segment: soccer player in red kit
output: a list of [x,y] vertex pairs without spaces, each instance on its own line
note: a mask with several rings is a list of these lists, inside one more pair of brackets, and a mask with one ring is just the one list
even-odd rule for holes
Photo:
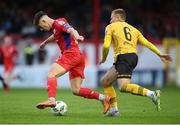
[[15,64],[15,61],[18,55],[18,53],[15,45],[12,44],[12,38],[10,36],[6,36],[4,39],[4,43],[1,47],[1,53],[3,54],[1,54],[3,57],[4,69],[5,73],[4,80],[5,81],[4,84],[3,88],[5,92],[8,92],[9,90],[9,86],[11,79],[12,72],[14,68]]
[[[3,88],[4,92],[5,90],[9,91],[8,90],[7,82],[6,84],[4,79],[0,74],[0,80],[3,86]],[[2,46],[0,41],[0,60],[3,61],[3,53],[1,48]]]
[[42,11],[40,11],[35,14],[33,22],[40,30],[44,31],[48,31],[52,29],[53,29],[53,34],[48,38],[40,44],[40,48],[44,48],[46,44],[52,42],[56,42],[59,47],[61,51],[61,57],[58,58],[52,65],[48,75],[47,85],[48,87],[48,101],[42,102],[37,105],[37,108],[42,109],[46,108],[47,107],[53,107],[57,104],[55,102],[56,90],[57,82],[56,77],[57,77],[61,76],[67,72],[69,72],[69,76],[71,85],[71,87],[73,94],[79,96],[91,99],[96,99],[102,101],[104,108],[104,114],[109,108],[110,102],[110,97],[99,93],[89,88],[81,88],[82,80],[83,82],[84,76],[85,60],[84,55],[80,52],[78,44],[78,40],[83,41],[84,37],[79,35],[77,31],[71,26],[68,23],[65,18],[60,18],[55,20],[51,18],[45,13]]

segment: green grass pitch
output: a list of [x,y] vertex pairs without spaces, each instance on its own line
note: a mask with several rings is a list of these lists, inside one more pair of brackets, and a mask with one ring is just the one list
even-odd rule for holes
[[[130,94],[117,92],[119,107],[121,113],[121,117],[104,117],[102,113],[102,107],[101,103],[95,100],[91,100],[78,97],[73,95],[70,90],[64,90],[58,89],[57,94],[57,99],[62,100],[66,102],[68,106],[68,111],[65,116],[53,116],[49,108],[42,110],[40,110],[35,107],[37,103],[43,101],[47,99],[47,93],[45,89],[12,89],[9,94],[4,94],[0,90],[0,124],[40,124],[38,123],[45,124],[72,124],[70,123],[79,124],[121,124],[125,123],[134,124],[144,124],[142,123],[151,124],[172,124],[177,123],[175,124],[180,124],[180,89],[175,87],[167,87],[162,89],[161,98],[161,104],[162,110],[161,112],[157,112],[154,105],[151,100],[145,97],[132,95]],[[103,92],[102,89],[99,89],[100,92]]]

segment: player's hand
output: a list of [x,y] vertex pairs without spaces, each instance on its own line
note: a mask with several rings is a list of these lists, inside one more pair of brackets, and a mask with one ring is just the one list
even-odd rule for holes
[[39,49],[44,49],[44,48],[46,44],[46,42],[42,42],[39,47],[41,48]]
[[76,41],[77,40],[83,41],[84,39],[84,37],[83,36],[80,36],[76,37]]
[[172,58],[167,54],[163,54],[159,55],[159,56],[163,62],[171,62],[172,60]]

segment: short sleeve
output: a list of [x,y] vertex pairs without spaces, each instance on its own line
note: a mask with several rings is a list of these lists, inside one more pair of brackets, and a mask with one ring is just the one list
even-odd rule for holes
[[67,21],[67,20],[63,18],[59,20],[56,20],[55,25],[54,24],[55,29],[62,30],[60,31],[67,32],[68,29],[71,28],[71,27]]

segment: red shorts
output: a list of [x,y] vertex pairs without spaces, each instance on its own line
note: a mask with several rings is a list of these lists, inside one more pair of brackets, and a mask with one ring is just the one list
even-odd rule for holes
[[71,79],[75,79],[73,78],[79,77],[84,78],[84,74],[85,62],[85,58],[83,54],[78,52],[73,53],[71,52],[66,52],[64,53],[63,53],[61,57],[56,60],[56,63],[60,65],[68,71],[69,71],[69,78]]
[[4,64],[4,68],[5,72],[12,72],[12,71],[14,68],[14,64],[7,63],[9,64]]

